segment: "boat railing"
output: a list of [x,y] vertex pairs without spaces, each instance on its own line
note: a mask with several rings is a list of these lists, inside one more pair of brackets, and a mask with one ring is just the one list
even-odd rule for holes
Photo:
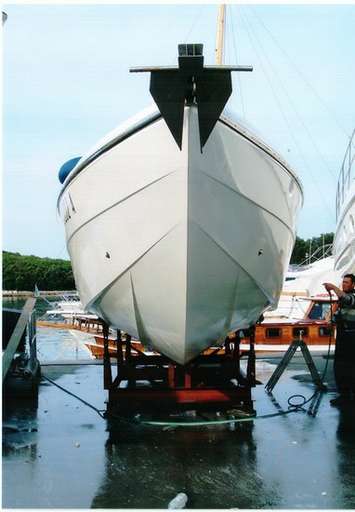
[[332,255],[333,244],[331,243],[329,244],[325,244],[319,247],[311,254],[306,257],[301,263],[294,265],[290,265],[289,271],[294,271],[294,272],[306,270],[310,267],[310,265],[314,263]]
[[337,188],[336,201],[336,219],[338,220],[340,210],[344,202],[346,192],[350,187],[351,181],[354,177],[354,167],[353,165],[355,157],[355,128],[351,137],[347,147],[345,153],[340,172],[338,180]]

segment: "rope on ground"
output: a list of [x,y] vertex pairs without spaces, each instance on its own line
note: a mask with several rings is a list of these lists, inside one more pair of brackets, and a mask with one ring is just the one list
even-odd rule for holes
[[276,413],[272,413],[259,416],[252,416],[241,418],[236,418],[225,420],[212,420],[188,422],[168,421],[154,421],[140,420],[136,417],[130,421],[121,416],[117,416],[112,414],[108,414],[94,406],[74,393],[63,387],[48,377],[42,374],[42,379],[46,380],[61,390],[79,401],[96,412],[102,419],[112,418],[132,424],[151,426],[165,426],[180,427],[203,426],[240,423],[263,419],[268,419],[289,414],[295,412],[304,411],[301,406],[296,406],[292,405],[288,410],[284,411],[283,410]]
[[99,414],[99,416],[105,419],[105,417],[102,413],[104,412],[104,410],[100,410],[94,406],[77,395],[73,393],[67,389],[61,386],[54,381],[48,377],[41,374],[41,378],[49,382],[53,385],[60,389],[64,392],[80,401],[81,402],[88,407],[92,409]]
[[272,413],[258,416],[251,416],[243,418],[237,418],[225,420],[211,420],[201,421],[185,422],[157,421],[145,421],[147,420],[140,421],[141,424],[153,426],[170,426],[179,427],[202,426],[214,425],[227,424],[231,424],[244,422],[248,422],[256,420],[274,418],[274,417],[286,415],[301,410],[298,408],[293,408],[286,411],[281,411],[276,413]]

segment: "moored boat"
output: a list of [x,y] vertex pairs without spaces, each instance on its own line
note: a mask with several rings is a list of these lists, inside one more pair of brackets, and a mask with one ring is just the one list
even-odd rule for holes
[[259,350],[268,346],[268,348],[278,347],[280,349],[282,345],[286,349],[292,340],[301,338],[314,349],[317,347],[324,348],[328,346],[330,339],[333,346],[335,342],[334,331],[331,326],[331,305],[329,297],[323,296],[317,296],[313,297],[304,297],[299,300],[305,303],[303,318],[275,318],[270,317],[265,319],[262,323],[257,324],[255,334],[255,343]]

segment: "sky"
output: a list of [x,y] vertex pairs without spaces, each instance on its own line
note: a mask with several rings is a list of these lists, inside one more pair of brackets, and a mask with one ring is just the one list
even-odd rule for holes
[[[152,103],[148,74],[129,74],[131,66],[177,65],[177,44],[185,42],[204,43],[205,64],[214,64],[217,6],[210,4],[123,4],[37,5],[8,3],[2,7],[8,15],[2,34],[3,79],[3,239],[3,250],[57,258],[67,258],[64,229],[56,211],[56,201],[61,187],[57,177],[60,166],[70,158],[82,155],[102,137],[120,123]],[[243,118],[288,161],[300,178],[304,189],[304,205],[298,221],[297,235],[306,238],[335,230],[335,194],[338,174],[349,138],[355,127],[354,85],[355,81],[355,5],[263,5],[227,4],[225,64],[253,64],[253,73],[233,74],[233,95],[227,105]]]

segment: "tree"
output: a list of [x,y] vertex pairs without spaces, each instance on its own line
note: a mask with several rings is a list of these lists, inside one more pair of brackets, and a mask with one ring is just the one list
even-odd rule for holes
[[33,291],[36,284],[40,289],[47,290],[71,290],[75,289],[75,284],[70,261],[58,259],[42,258],[34,256],[27,256],[9,252],[3,250],[3,289],[27,291]]

